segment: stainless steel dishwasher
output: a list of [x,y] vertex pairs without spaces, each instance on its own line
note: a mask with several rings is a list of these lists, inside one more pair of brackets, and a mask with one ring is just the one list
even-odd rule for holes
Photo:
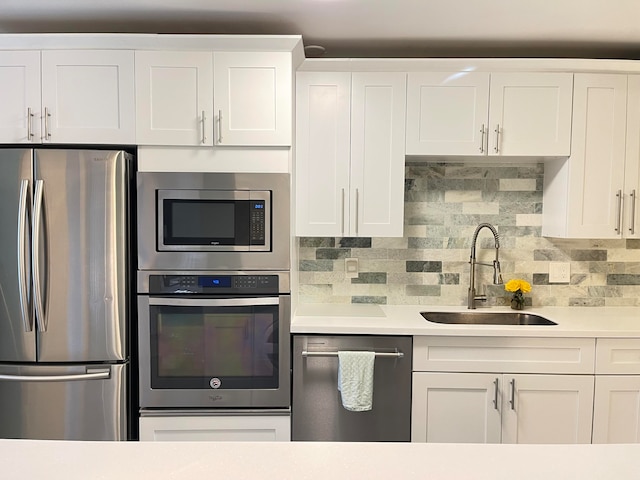
[[[294,335],[293,350],[292,440],[305,441],[411,441],[411,394],[412,338],[407,336]],[[376,351],[374,367],[373,407],[371,411],[359,412],[349,411],[343,408],[338,387],[338,351]]]

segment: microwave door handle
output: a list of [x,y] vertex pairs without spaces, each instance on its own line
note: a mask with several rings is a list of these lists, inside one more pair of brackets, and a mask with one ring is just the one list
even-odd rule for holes
[[148,304],[151,306],[192,306],[196,307],[217,306],[251,306],[274,305],[279,305],[281,300],[277,297],[251,298],[219,298],[214,299],[182,298],[164,298],[150,297]]

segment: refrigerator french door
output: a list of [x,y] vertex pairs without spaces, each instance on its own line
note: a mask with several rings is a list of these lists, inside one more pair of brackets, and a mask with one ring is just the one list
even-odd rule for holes
[[127,320],[128,190],[128,166],[131,156],[119,151],[43,149],[0,149],[0,309],[0,438],[64,439],[69,440],[123,440],[127,438],[127,395],[128,357]]

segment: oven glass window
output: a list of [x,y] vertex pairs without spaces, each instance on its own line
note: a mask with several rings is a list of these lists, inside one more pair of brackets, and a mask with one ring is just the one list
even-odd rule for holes
[[254,307],[197,307],[153,306],[151,329],[152,388],[211,388],[211,379],[216,378],[220,380],[220,389],[230,388],[237,389],[278,388],[278,352],[279,348],[278,309],[278,305]]
[[163,210],[164,214],[163,223],[163,240],[165,245],[249,245],[250,240],[249,229],[249,213],[250,201],[198,200],[172,199],[163,199]]

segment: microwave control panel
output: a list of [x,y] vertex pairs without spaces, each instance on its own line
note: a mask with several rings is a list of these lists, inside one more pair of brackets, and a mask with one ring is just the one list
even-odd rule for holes
[[207,275],[150,275],[149,280],[149,294],[170,294],[174,295],[187,294],[215,295],[224,294],[277,294],[279,290],[279,277],[275,275],[227,275],[211,274]]
[[265,245],[265,212],[266,208],[265,201],[251,201],[250,216],[250,243],[253,245]]

